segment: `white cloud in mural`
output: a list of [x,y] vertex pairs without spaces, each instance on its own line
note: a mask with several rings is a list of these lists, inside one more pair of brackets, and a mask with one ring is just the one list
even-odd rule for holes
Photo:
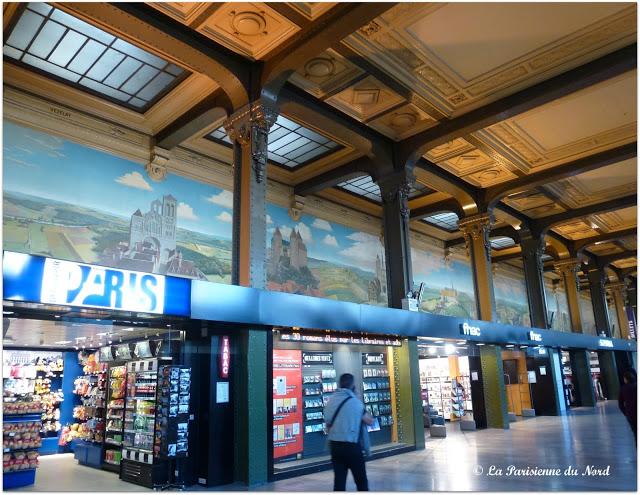
[[426,280],[433,272],[444,269],[450,269],[450,267],[446,266],[444,261],[444,257],[428,251],[411,249],[412,270],[414,275],[414,279],[419,280]]
[[[62,139],[49,135],[41,135],[36,137],[25,132],[24,138],[30,141],[30,146],[35,146],[36,150],[40,149],[40,151],[50,152],[57,151],[63,148],[64,143]],[[60,156],[64,156],[61,152]]]
[[320,219],[316,218],[312,224],[312,227],[330,232],[332,231],[332,227],[331,227],[330,223],[325,220]]
[[186,203],[180,202],[177,209],[177,217],[186,220],[197,221],[199,218],[194,212],[192,207]]
[[9,156],[5,156],[5,160],[13,162],[16,165],[20,167],[29,168],[38,168],[36,165],[17,158]]
[[115,178],[115,182],[119,183],[126,186],[135,188],[143,190],[152,191],[153,189],[150,185],[139,172],[135,171],[130,173],[127,173],[116,179]]
[[340,254],[348,259],[360,268],[371,271],[375,271],[376,261],[376,256],[383,256],[383,248],[378,237],[368,234],[360,232],[355,232],[346,237],[349,239],[355,241],[353,245],[341,251]]
[[311,230],[306,224],[302,223],[298,223],[296,226],[296,230],[298,231],[302,238],[305,243],[305,244],[309,244],[313,242],[313,238]]
[[206,200],[207,201],[220,206],[231,209],[233,208],[233,194],[229,191],[223,190],[218,194],[207,197]]
[[268,214],[267,213],[266,220],[267,225],[273,224],[273,222],[272,217]]
[[327,234],[322,241],[325,245],[333,247],[339,247],[338,244],[336,237],[329,234]]
[[218,219],[218,220],[226,223],[232,223],[232,215],[225,211],[224,211],[215,217]]

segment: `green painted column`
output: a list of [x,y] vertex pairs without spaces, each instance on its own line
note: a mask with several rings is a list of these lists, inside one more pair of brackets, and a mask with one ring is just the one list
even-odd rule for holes
[[502,351],[500,347],[492,345],[485,345],[480,348],[480,357],[481,365],[485,407],[488,427],[505,429],[509,429],[509,421],[507,407],[506,391],[503,374]]
[[574,350],[570,352],[570,358],[575,388],[579,398],[579,406],[592,407],[596,405],[595,393],[593,387],[590,365],[589,354],[587,350]]
[[414,444],[418,450],[424,448],[424,427],[422,421],[422,410],[420,398],[419,368],[417,343],[415,339],[404,339],[402,347],[393,348],[394,362],[394,373],[396,377],[397,412],[398,416],[397,421],[398,439],[399,443]]
[[598,351],[598,357],[604,395],[609,400],[617,400],[619,395],[620,388],[620,384],[614,351]]
[[268,410],[267,384],[268,358],[267,354],[269,333],[263,330],[244,330],[238,333],[238,346],[236,359],[237,365],[235,377],[235,447],[234,451],[235,459],[235,479],[244,482],[250,487],[259,485],[268,481],[268,436],[267,426]]

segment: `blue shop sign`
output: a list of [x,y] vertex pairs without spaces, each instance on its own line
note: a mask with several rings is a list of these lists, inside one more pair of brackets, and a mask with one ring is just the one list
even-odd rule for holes
[[4,300],[26,301],[60,305],[186,316],[190,315],[190,280],[147,273],[73,262],[5,251],[4,256],[3,268]]

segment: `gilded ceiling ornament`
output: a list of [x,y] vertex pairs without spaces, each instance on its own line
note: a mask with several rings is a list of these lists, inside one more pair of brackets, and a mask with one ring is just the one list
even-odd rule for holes
[[458,226],[464,237],[467,250],[467,256],[470,257],[471,250],[473,242],[482,241],[484,245],[487,260],[491,260],[490,252],[491,248],[489,240],[489,235],[493,221],[492,215],[489,213],[484,213],[464,218],[458,221]]
[[267,25],[265,15],[265,11],[256,12],[248,11],[236,12],[235,10],[228,13],[232,17],[231,24],[235,35],[250,36],[267,35],[268,33],[266,29]]
[[370,37],[381,30],[381,26],[377,23],[374,21],[372,21],[358,30],[360,33],[367,37]]

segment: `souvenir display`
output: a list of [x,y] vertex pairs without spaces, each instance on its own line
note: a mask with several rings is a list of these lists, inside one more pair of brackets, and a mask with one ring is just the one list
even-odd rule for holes
[[185,457],[188,452],[188,430],[191,375],[191,369],[179,366],[161,366],[158,378],[159,392],[159,405],[156,432],[154,443],[154,455],[166,457]]
[[114,366],[109,369],[108,374],[109,379],[108,384],[108,393],[106,411],[105,447],[103,460],[107,465],[114,466],[119,466],[122,457],[121,453],[121,449],[123,437],[125,400],[124,400],[126,388],[126,366]]

